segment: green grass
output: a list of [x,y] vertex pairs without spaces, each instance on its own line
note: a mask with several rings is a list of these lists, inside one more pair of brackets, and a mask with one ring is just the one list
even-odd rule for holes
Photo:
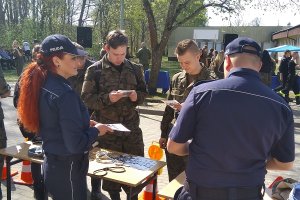
[[180,71],[181,68],[178,62],[176,61],[168,61],[168,58],[167,57],[163,57],[162,61],[161,70],[168,71],[169,71],[170,75],[170,80],[173,76],[173,75]]
[[3,73],[6,81],[9,82],[17,82],[18,78],[18,76],[16,72],[16,70],[3,70]]

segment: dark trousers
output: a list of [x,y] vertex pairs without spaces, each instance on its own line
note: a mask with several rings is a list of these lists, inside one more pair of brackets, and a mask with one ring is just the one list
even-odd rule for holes
[[53,199],[58,200],[87,200],[87,184],[86,177],[88,169],[89,163],[88,158],[88,154],[73,156],[58,156],[46,153],[44,161],[44,180],[46,187],[47,191],[52,195]]
[[188,158],[187,156],[178,156],[174,154],[170,154],[166,149],[165,151],[166,158],[168,173],[169,178],[169,182],[170,182],[174,179],[182,172],[186,169],[187,162]]
[[47,199],[46,192],[44,191],[45,187],[44,186],[44,182],[41,168],[41,164],[31,162],[31,168],[32,176],[34,183],[33,182],[34,191],[34,195],[37,200],[43,200]]
[[181,188],[175,193],[174,200],[263,200],[263,195],[261,192],[262,186],[252,187],[242,188],[236,187],[238,188],[210,188],[198,187],[197,185],[189,183],[186,182],[184,186]]
[[[128,135],[124,135],[108,134],[100,137],[101,142],[100,143],[100,147],[103,148],[126,153],[134,155],[143,156],[144,156],[144,146],[142,132],[140,128],[135,128],[137,129],[132,129],[132,132]],[[121,187],[128,195],[129,191],[129,187],[125,185],[106,180],[103,180],[103,190],[107,191],[114,200],[118,199],[119,194],[121,191]],[[138,196],[136,194],[135,196],[130,199],[134,200],[138,200]],[[132,189],[135,191],[142,190],[142,188],[136,188]]]
[[276,92],[278,92],[285,88],[287,84],[287,77],[284,77],[282,81],[281,85],[280,85],[273,90]]
[[101,189],[101,179],[91,177],[91,186],[92,192],[100,192],[101,191],[100,187]]
[[299,87],[298,83],[297,79],[298,81],[298,76],[294,76],[296,75],[292,76],[290,75],[287,82],[286,87],[282,90],[284,94],[288,95],[289,91],[291,90],[293,91],[295,95],[299,94]]

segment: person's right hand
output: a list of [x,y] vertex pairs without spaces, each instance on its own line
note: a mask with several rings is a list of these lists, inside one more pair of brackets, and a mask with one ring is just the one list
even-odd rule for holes
[[113,130],[109,127],[104,124],[98,123],[94,126],[94,127],[98,129],[99,133],[98,135],[102,136],[103,135],[104,135],[108,132],[113,132]]
[[109,98],[112,103],[114,103],[118,101],[123,97],[123,93],[122,93],[114,90],[109,93]]
[[167,138],[160,138],[159,141],[160,148],[161,148],[165,149],[166,147],[167,142]]
[[180,111],[182,107],[183,103],[182,104],[178,103],[174,103],[173,106],[173,107],[175,111]]

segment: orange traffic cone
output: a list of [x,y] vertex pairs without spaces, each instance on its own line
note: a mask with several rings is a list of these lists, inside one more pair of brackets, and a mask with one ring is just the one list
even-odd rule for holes
[[[4,162],[2,173],[2,180],[6,180],[7,178],[7,171],[6,162]],[[11,170],[11,175],[10,173],[11,177],[16,175],[17,173],[18,175],[18,171],[14,170]]]
[[[154,180],[152,180],[146,187],[145,186],[143,190],[140,194],[138,200],[152,200],[153,184]],[[156,195],[156,199],[155,197],[156,200],[161,200],[165,198],[161,198]],[[157,186],[156,188],[156,194],[157,192]]]
[[18,178],[13,180],[13,182],[17,184],[28,185],[32,185],[33,183],[32,175],[31,170],[31,165],[30,161],[24,160],[23,161],[22,169],[21,174],[22,175]]

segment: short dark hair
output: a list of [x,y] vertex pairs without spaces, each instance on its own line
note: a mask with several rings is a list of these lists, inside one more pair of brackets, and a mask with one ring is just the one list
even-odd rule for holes
[[195,53],[199,53],[200,52],[200,48],[199,50],[197,43],[194,40],[190,39],[186,39],[181,41],[177,44],[177,46],[175,50],[175,54],[179,55],[180,56],[186,53],[188,50]]
[[123,45],[127,46],[128,44],[128,38],[126,34],[119,30],[114,30],[110,32],[109,32],[106,38],[106,42],[108,45],[108,46],[113,48],[114,49],[115,49],[120,46],[125,46]]

